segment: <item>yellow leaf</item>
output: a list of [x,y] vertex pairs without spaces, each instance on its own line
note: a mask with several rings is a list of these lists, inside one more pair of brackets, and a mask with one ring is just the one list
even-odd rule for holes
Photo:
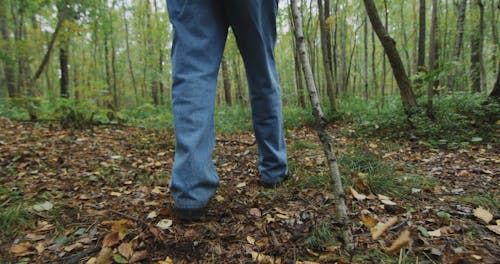
[[372,216],[365,213],[362,213],[361,215],[361,219],[363,223],[367,228],[371,228],[375,226],[377,224],[377,220],[373,217]]
[[273,257],[254,251],[251,252],[252,258],[252,260],[258,263],[273,263],[275,262]]
[[307,248],[306,251],[311,255],[318,257],[319,255],[319,254],[310,249]]
[[167,258],[163,261],[159,261],[158,264],[172,264],[174,263],[172,259],[169,257],[165,257]]
[[254,245],[256,240],[254,240],[256,239],[250,236],[247,236],[246,238],[249,244]]
[[132,257],[130,258],[129,263],[135,263],[145,259],[148,255],[148,252],[145,250],[141,250],[143,251],[138,251],[133,253]]
[[479,208],[474,209],[473,213],[474,215],[475,216],[480,219],[487,223],[488,223],[493,220],[493,215],[487,210],[481,207],[477,207]]
[[365,200],[366,199],[366,195],[358,193],[353,187],[350,187],[350,191],[353,197],[359,201]]
[[100,252],[95,261],[95,263],[102,264],[110,264],[112,263],[113,251],[111,248],[107,247],[103,247]]
[[221,202],[225,200],[225,198],[223,196],[219,195],[218,195],[214,198],[219,202]]
[[411,240],[410,235],[410,231],[408,230],[404,230],[399,236],[392,244],[389,248],[386,249],[386,252],[389,253],[393,253],[410,244]]
[[500,235],[500,226],[498,225],[488,225],[487,228],[498,235]]
[[429,236],[436,237],[440,237],[441,235],[441,229],[436,229],[438,230],[430,231],[428,232]]
[[372,233],[372,237],[375,241],[391,227],[397,223],[398,219],[398,217],[391,217],[386,223],[378,222],[377,225],[370,229],[370,232]]

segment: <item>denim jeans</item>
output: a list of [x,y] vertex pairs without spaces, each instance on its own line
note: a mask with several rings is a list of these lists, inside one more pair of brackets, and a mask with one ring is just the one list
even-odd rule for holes
[[167,0],[168,11],[174,31],[171,56],[173,81],[172,92],[172,102],[176,147],[170,187],[171,193],[177,208],[198,208],[205,207],[209,199],[215,194],[219,181],[212,159],[212,154],[215,143],[214,111],[217,76],[229,28],[233,30],[244,62],[248,81],[253,126],[259,151],[258,165],[261,181],[270,184],[279,183],[288,172],[283,126],[280,87],[274,59],[274,49],[276,41],[276,16],[278,9],[278,0]]

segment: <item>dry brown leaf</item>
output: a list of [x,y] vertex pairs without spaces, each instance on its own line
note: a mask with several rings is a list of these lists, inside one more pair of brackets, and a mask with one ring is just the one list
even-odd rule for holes
[[148,254],[149,253],[145,250],[141,251],[138,251],[134,252],[132,256],[129,260],[129,263],[133,263],[138,262],[147,258]]
[[64,247],[64,251],[69,252],[70,252],[76,249],[81,249],[83,248],[83,244],[79,243],[78,241],[77,243],[75,243],[71,245]]
[[274,258],[270,256],[254,251],[251,252],[252,258],[252,260],[258,263],[275,263]]
[[45,244],[44,242],[39,242],[34,246],[36,250],[38,253],[39,254],[43,253],[45,250],[46,249]]
[[371,228],[375,226],[376,225],[378,221],[372,216],[368,214],[362,213],[361,215],[361,219],[363,223],[367,228]]
[[172,264],[174,263],[172,259],[169,257],[165,257],[167,258],[163,261],[159,261],[158,264]]
[[30,249],[32,246],[30,242],[25,242],[18,244],[14,245],[10,248],[10,252],[15,255],[18,256],[23,256],[28,253],[29,253]]
[[95,263],[100,264],[110,264],[112,263],[113,251],[111,248],[107,247],[103,247],[99,253],[95,261]]
[[162,230],[165,230],[169,228],[173,225],[173,220],[169,219],[163,219],[159,221],[156,225],[156,227],[157,227]]
[[353,187],[350,187],[350,191],[353,197],[359,201],[365,200],[367,198],[366,195],[358,193]]
[[120,240],[120,237],[118,232],[114,231],[109,233],[104,237],[102,244],[103,242],[103,247],[107,247],[108,248],[112,247],[117,244]]
[[402,248],[405,247],[410,244],[411,240],[410,235],[410,231],[406,229],[402,232],[401,233],[398,238],[394,241],[390,247],[386,249],[386,252],[389,253],[393,253],[398,251]]
[[131,258],[134,252],[130,243],[122,243],[118,248],[118,252],[124,257],[128,260],[129,259]]
[[372,233],[372,237],[375,241],[391,227],[397,223],[398,219],[398,217],[392,217],[385,223],[380,222],[374,227],[370,229],[370,232]]
[[500,226],[498,225],[488,225],[487,228],[498,235],[500,235]]
[[351,173],[351,178],[352,182],[356,188],[362,192],[363,192],[367,193],[369,189],[368,186],[363,179],[364,177],[365,179],[368,175],[369,174],[361,173],[357,173],[359,174],[353,173]]
[[261,211],[257,208],[252,208],[249,210],[249,214],[253,216],[258,218],[262,216],[262,215]]
[[493,220],[493,215],[487,210],[481,207],[477,207],[479,208],[474,209],[473,213],[474,215],[475,216],[480,219],[487,223],[488,223]]

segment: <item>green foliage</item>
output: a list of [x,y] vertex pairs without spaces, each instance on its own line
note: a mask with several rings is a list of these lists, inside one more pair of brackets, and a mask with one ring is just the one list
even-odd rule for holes
[[215,110],[215,116],[216,128],[218,132],[223,133],[236,133],[240,131],[248,131],[252,130],[252,126],[250,110],[249,106],[236,105],[230,106],[222,105],[218,105]]
[[0,237],[9,238],[14,235],[20,230],[32,225],[32,216],[23,205],[22,200],[22,195],[19,191],[15,190],[11,190],[4,188],[0,188],[0,205],[5,203],[5,207],[0,210]]
[[316,249],[320,249],[324,246],[333,245],[336,241],[336,235],[332,227],[330,224],[323,222],[319,222],[321,223],[317,224],[309,235],[306,240],[306,242],[309,248]]
[[[343,116],[353,121],[357,130],[357,136],[383,137],[396,140],[407,139],[417,140],[434,147],[444,147],[453,148],[462,147],[475,142],[497,143],[499,139],[495,135],[497,127],[496,121],[500,118],[500,104],[491,101],[485,104],[486,98],[482,95],[466,93],[436,95],[434,103],[434,120],[428,117],[423,109],[415,113],[409,118],[404,113],[399,99],[395,97],[388,97],[382,110],[377,107],[378,102],[374,100],[366,100],[359,98],[351,98],[342,102],[342,108]],[[421,98],[420,106],[427,99]]]
[[436,182],[422,176],[404,173],[404,169],[389,165],[376,155],[365,149],[355,148],[350,153],[339,155],[339,163],[343,172],[342,175],[346,175],[345,182],[350,182],[350,178],[347,178],[350,173],[361,173],[366,174],[366,178],[364,179],[373,193],[385,193],[396,194],[403,197],[408,194],[411,194],[411,188],[429,188],[432,186],[436,185]]
[[80,129],[91,128],[94,122],[94,118],[97,112],[103,111],[97,107],[97,106],[87,101],[82,101],[69,99],[59,98],[55,100],[53,108],[47,109],[52,112],[52,116],[59,120],[62,127],[65,128]]

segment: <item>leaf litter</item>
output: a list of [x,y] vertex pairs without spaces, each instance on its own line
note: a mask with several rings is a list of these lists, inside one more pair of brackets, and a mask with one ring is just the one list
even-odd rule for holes
[[[168,184],[173,158],[174,144],[172,132],[130,127],[97,127],[90,131],[70,131],[0,119],[0,168],[0,188],[22,193],[22,204],[28,205],[35,224],[16,231],[14,236],[0,239],[0,258],[8,262],[122,263],[191,263],[195,261],[214,261],[218,263],[239,263],[243,262],[272,263],[371,263],[362,260],[367,251],[378,249],[393,254],[404,251],[425,260],[444,263],[466,261],[488,263],[500,258],[498,209],[487,205],[478,206],[459,199],[463,196],[483,193],[486,189],[498,201],[499,149],[474,146],[461,150],[439,150],[428,148],[418,142],[406,144],[397,149],[385,148],[382,141],[367,141],[341,136],[335,138],[336,149],[341,155],[350,147],[360,145],[382,157],[385,162],[413,167],[412,172],[438,181],[436,186],[418,186],[403,195],[391,193],[373,193],[366,179],[371,176],[366,173],[351,174],[353,185],[348,187],[347,203],[352,204],[352,227],[357,246],[352,258],[337,244],[327,241],[313,249],[307,242],[315,228],[323,222],[335,226],[335,208],[327,185],[308,186],[301,182],[327,169],[314,131],[309,128],[289,130],[288,145],[298,142],[311,142],[317,147],[289,150],[289,159],[300,166],[285,187],[267,191],[259,186],[256,165],[257,152],[252,134],[248,132],[224,135],[224,140],[218,140],[214,156],[221,180],[217,195],[211,203],[206,221],[199,223],[185,223],[174,220],[167,207],[172,201],[168,193]],[[2,193],[0,204],[4,207],[13,206],[12,200]],[[481,234],[463,239],[465,233]],[[351,128],[335,127],[335,130]]]

